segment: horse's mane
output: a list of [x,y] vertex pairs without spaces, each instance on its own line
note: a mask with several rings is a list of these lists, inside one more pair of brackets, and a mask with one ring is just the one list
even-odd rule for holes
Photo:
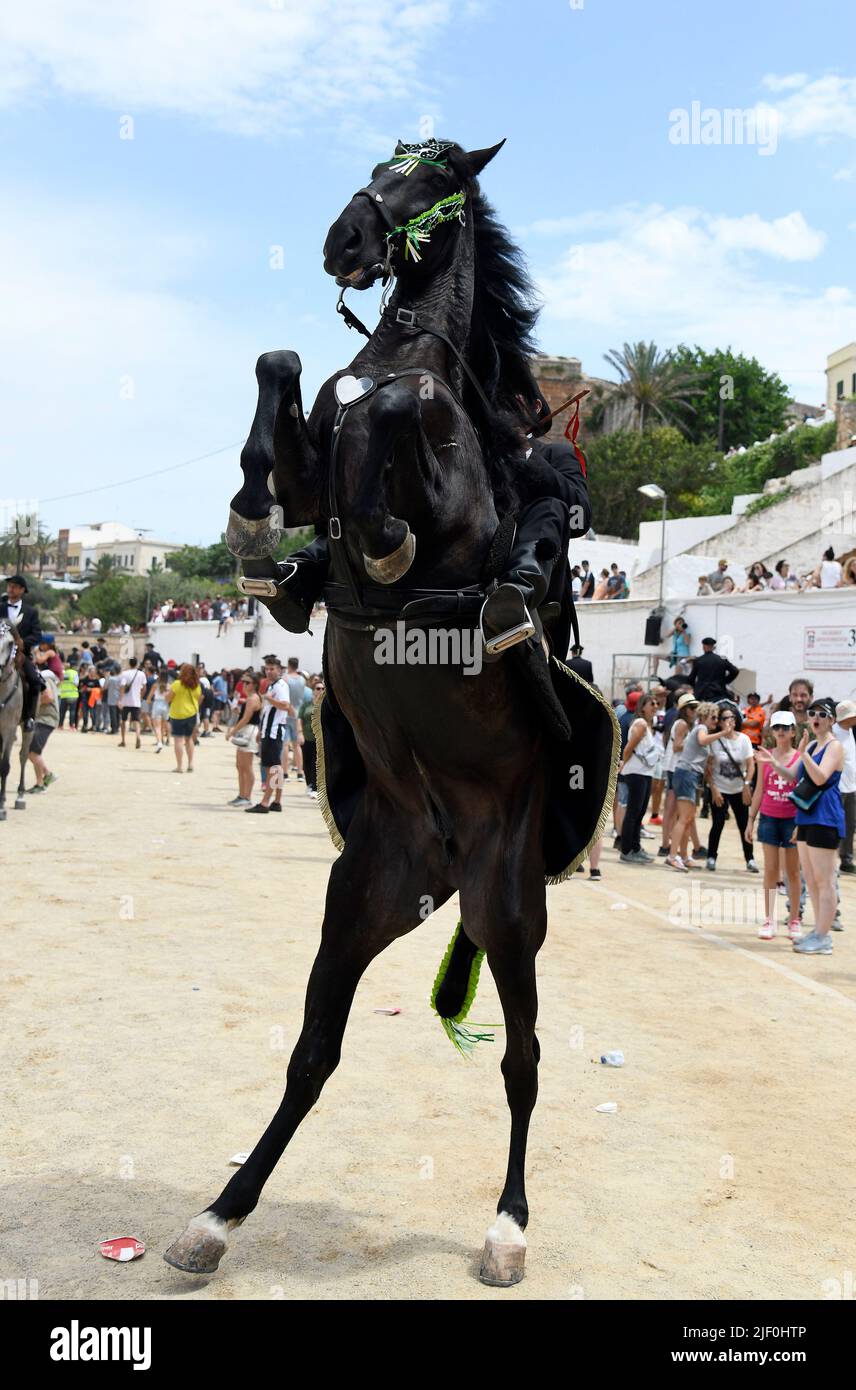
[[529,361],[535,351],[534,335],[539,311],[534,286],[519,247],[515,245],[490,204],[476,186],[468,205],[473,222],[476,265],[476,279],[473,316],[472,364],[479,377],[489,388],[488,394],[500,410],[516,410],[515,395],[530,391],[532,383]]
[[[519,430],[519,394],[530,400],[534,383],[528,362],[535,351],[535,330],[540,306],[522,253],[473,179],[468,190],[467,215],[472,219],[475,257],[475,285],[468,360],[495,411],[484,432],[483,448],[500,514],[516,509],[520,501],[518,485],[522,454]],[[481,404],[473,400],[466,402],[476,417],[485,410]]]

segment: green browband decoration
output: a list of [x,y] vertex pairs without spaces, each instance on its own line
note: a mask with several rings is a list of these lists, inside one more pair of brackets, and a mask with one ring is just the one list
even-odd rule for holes
[[412,218],[404,224],[393,229],[387,236],[388,241],[402,231],[405,235],[405,259],[409,255],[417,264],[421,259],[419,247],[428,243],[432,232],[440,225],[458,219],[463,225],[466,196],[463,192],[457,192],[442,199],[424,212]]
[[[476,994],[481,966],[485,954],[484,950],[478,950],[471,965],[468,985],[463,1003],[458,1013],[452,1018],[440,1018],[441,1025],[449,1038],[461,1055],[471,1061],[476,1045],[483,1041],[495,1042],[495,1035],[491,1033],[479,1032],[463,1026],[463,1021],[467,1016]],[[430,1004],[435,1013],[437,995],[447,972],[455,945],[462,928],[462,922],[459,920],[445,953],[432,989]]]

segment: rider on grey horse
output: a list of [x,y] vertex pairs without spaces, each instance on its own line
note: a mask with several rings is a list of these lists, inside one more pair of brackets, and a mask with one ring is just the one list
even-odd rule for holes
[[37,609],[24,599],[29,590],[26,580],[21,574],[14,574],[7,581],[7,594],[0,599],[0,621],[6,619],[16,631],[23,643],[23,660],[21,670],[24,683],[24,728],[29,731],[33,728],[40,691],[44,688],[44,683],[31,657],[32,648],[37,645],[41,637],[41,627]]
[[[486,656],[497,655],[536,632],[530,613],[540,607],[548,593],[556,562],[565,552],[570,536],[583,535],[591,528],[591,510],[582,456],[563,438],[547,443],[538,438],[549,411],[532,379],[528,400],[518,396],[521,426],[527,448],[524,483],[528,503],[521,510],[504,573],[490,589],[481,614],[481,628]],[[282,627],[292,632],[306,632],[314,605],[322,593],[329,571],[329,547],[326,535],[318,535],[307,547],[290,555],[279,567],[277,598],[262,600]]]

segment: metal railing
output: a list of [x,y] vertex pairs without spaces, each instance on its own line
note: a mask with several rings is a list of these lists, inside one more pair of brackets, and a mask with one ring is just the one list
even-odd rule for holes
[[646,688],[657,682],[659,664],[666,659],[656,650],[643,653],[613,653],[612,658],[609,699],[615,699],[623,696],[627,685],[639,682]]

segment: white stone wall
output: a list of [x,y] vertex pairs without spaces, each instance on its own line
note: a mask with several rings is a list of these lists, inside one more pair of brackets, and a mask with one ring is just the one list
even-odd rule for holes
[[[856,697],[856,648],[850,670],[812,669],[804,665],[806,629],[821,626],[840,627],[856,626],[856,590],[819,590],[793,594],[769,593],[703,598],[668,604],[663,630],[668,631],[677,612],[684,612],[692,634],[691,654],[700,654],[702,637],[715,636],[718,651],[751,676],[739,687],[757,688],[764,699],[769,692],[779,698],[796,675],[809,674],[818,693],[831,695],[837,700]],[[641,675],[646,666],[640,656],[654,653],[644,645],[645,621],[652,608],[650,600],[632,600],[579,604],[578,611],[584,655],[592,662],[597,683],[610,697],[614,654],[636,654],[636,660],[619,662],[619,669],[630,675]],[[671,642],[662,645],[659,655],[667,656]],[[664,661],[660,673],[669,673]]]
[[[191,660],[195,653],[212,670],[253,667],[259,670],[264,654],[276,653],[285,664],[288,657],[297,656],[301,667],[311,673],[320,671],[326,616],[311,620],[311,633],[295,634],[286,632],[271,618],[266,609],[261,608],[262,618],[257,628],[253,621],[233,622],[221,638],[217,637],[218,623],[212,622],[163,623],[151,626],[149,638],[165,661],[171,658],[178,663]],[[256,639],[252,648],[244,646],[245,633],[253,634]]]

